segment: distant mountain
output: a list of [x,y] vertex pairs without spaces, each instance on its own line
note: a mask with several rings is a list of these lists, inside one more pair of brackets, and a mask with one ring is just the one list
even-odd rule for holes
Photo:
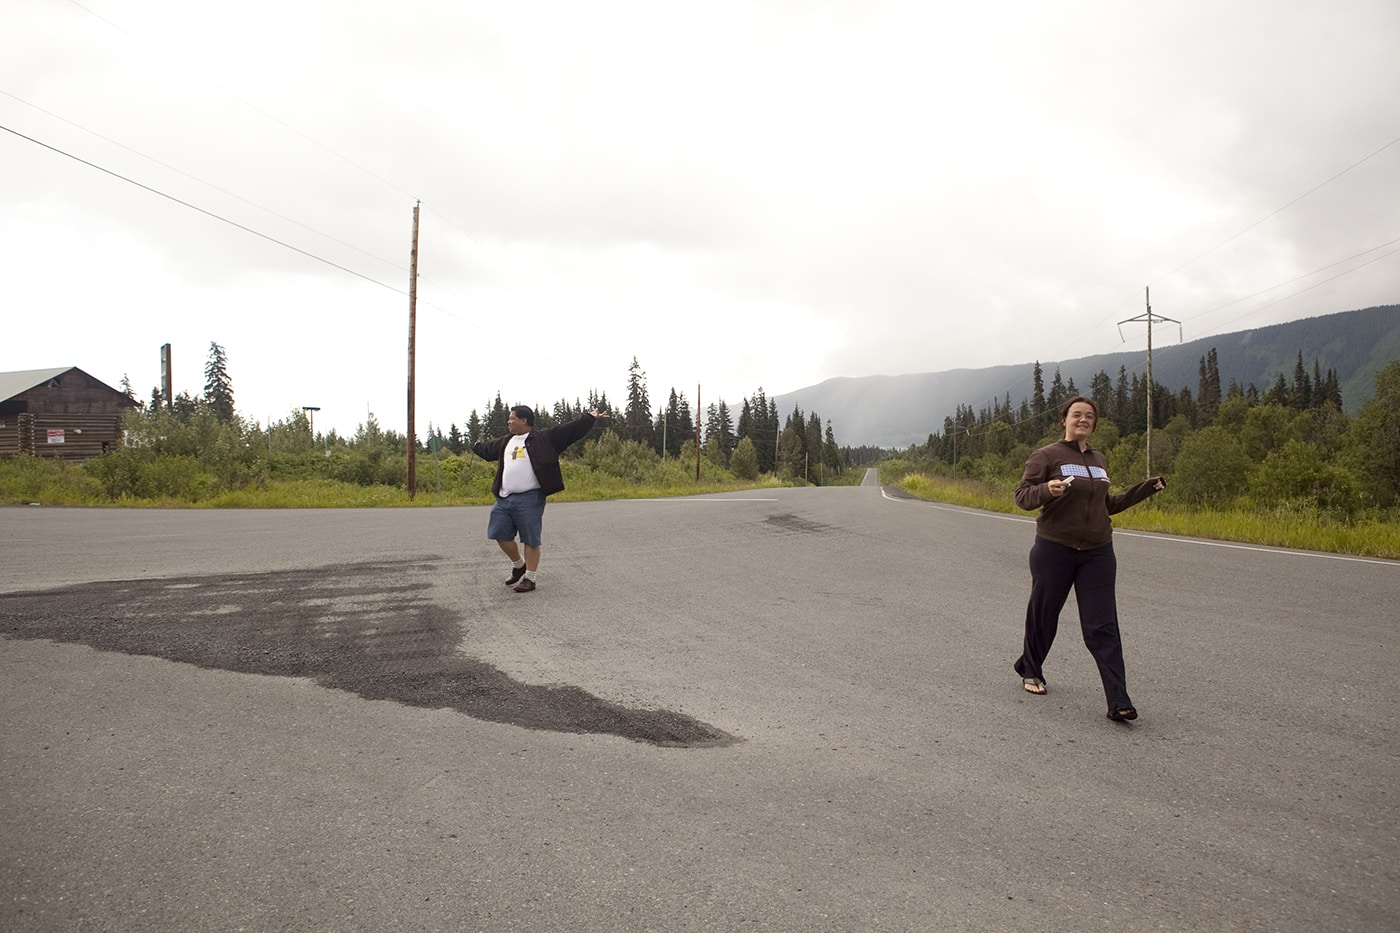
[[[1374,392],[1374,375],[1391,360],[1400,359],[1400,305],[1389,305],[1316,317],[1172,345],[1153,347],[1153,381],[1177,393],[1182,387],[1198,392],[1200,360],[1215,348],[1223,389],[1233,380],[1245,387],[1253,383],[1262,393],[1282,374],[1291,383],[1299,351],[1310,376],[1315,357],[1322,372],[1337,371],[1345,410],[1353,415]],[[1033,360],[1021,364],[917,374],[835,378],[789,393],[774,396],[780,417],[785,419],[797,405],[808,417],[814,412],[831,425],[838,443],[844,446],[904,447],[925,441],[930,434],[942,432],[945,420],[962,404],[980,411],[1009,394],[1013,407],[1033,394]],[[1120,366],[1140,375],[1145,371],[1145,353],[1136,350],[1064,361],[1040,360],[1047,392],[1057,367],[1065,383],[1072,379],[1079,390],[1087,393],[1092,378],[1102,370],[1116,382]]]

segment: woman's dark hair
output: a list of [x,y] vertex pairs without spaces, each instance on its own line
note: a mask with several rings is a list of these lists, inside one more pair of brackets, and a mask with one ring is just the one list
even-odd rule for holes
[[522,420],[529,426],[533,427],[535,422],[535,414],[529,406],[521,405],[511,406],[510,411],[516,415],[516,417]]
[[1094,411],[1096,422],[1099,415],[1096,403],[1092,399],[1078,395],[1067,400],[1060,405],[1058,410],[1061,423],[1065,421],[1072,406],[1077,403],[1084,403],[1089,405]]

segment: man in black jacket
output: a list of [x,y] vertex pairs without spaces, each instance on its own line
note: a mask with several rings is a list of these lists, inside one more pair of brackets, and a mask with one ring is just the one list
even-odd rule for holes
[[541,550],[542,518],[547,496],[565,489],[559,462],[559,454],[570,445],[587,435],[596,420],[610,418],[609,414],[596,408],[571,422],[541,431],[534,431],[535,414],[529,406],[517,405],[509,410],[506,436],[475,444],[472,451],[484,460],[496,460],[497,467],[492,489],[496,499],[489,518],[487,534],[512,561],[513,569],[505,583],[519,593],[534,591]]

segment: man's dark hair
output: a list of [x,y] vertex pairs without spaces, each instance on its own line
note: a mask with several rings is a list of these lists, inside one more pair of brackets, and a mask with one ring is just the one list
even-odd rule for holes
[[533,427],[535,422],[535,413],[529,406],[521,405],[517,405],[510,408],[510,412],[516,415],[516,417],[522,420],[529,426]]

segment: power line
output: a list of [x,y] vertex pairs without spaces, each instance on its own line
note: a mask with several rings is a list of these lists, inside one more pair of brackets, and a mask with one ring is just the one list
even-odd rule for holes
[[[422,199],[415,196],[398,185],[358,163],[334,149],[311,136],[289,123],[259,107],[240,95],[211,79],[185,64],[156,46],[150,43],[124,28],[96,13],[76,0],[69,0],[70,3],[117,31],[185,71],[193,75],[212,87],[218,90],[247,107],[256,113],[268,119],[344,162],[379,182],[395,190],[412,198],[426,209],[438,216],[442,220],[469,240],[492,255],[498,262],[528,280],[534,280],[533,276],[521,270],[506,258],[473,236],[440,211],[436,209],[430,204],[422,204]],[[353,249],[379,261],[390,265],[400,271],[404,271],[402,266],[398,264],[366,252],[350,244],[344,243],[336,239],[297,222],[284,217],[283,219],[309,230],[347,247]],[[470,323],[467,319],[451,312],[441,306],[424,300],[423,305],[439,311],[449,317],[466,324]],[[433,285],[456,300],[465,304],[462,299],[444,286],[425,276],[419,275],[420,280]],[[543,360],[556,363],[560,362],[547,356],[542,356]],[[486,328],[481,325],[472,325],[482,332],[487,332]],[[399,289],[393,289],[403,294],[408,293]],[[234,197],[239,197],[228,192],[222,192]],[[282,216],[271,211],[267,211],[275,216]],[[216,190],[223,190],[211,185]],[[171,169],[178,172],[178,169]],[[20,100],[24,103],[29,102]],[[114,144],[121,145],[119,142]],[[141,155],[138,151],[136,154]],[[258,205],[253,204],[256,208]],[[15,95],[7,95],[12,97]]]
[[1373,152],[1318,184],[1231,236],[1202,253],[1175,268],[1150,284],[1156,284],[1221,248],[1280,213],[1298,203],[1312,194],[1400,142],[1400,137],[1396,137]]
[[[1186,318],[1188,321],[1224,310],[1232,305],[1258,297],[1283,286],[1292,284],[1327,270],[1359,258],[1369,253],[1400,243],[1399,237],[1336,261],[1330,264],[1268,287],[1249,295],[1244,296]],[[1375,258],[1308,288],[1295,292],[1267,305],[1251,310],[1250,314],[1308,290],[1319,285],[1355,271],[1394,253],[1393,249],[1391,252]],[[1247,315],[1224,322],[1227,325]]]
[[[358,163],[331,147],[323,143],[282,119],[257,106],[250,101],[197,71],[161,49],[95,12],[76,0],[68,0],[72,4],[100,21],[185,71],[218,90],[252,110],[298,136],[379,182],[411,198],[417,202],[422,203],[422,199],[417,197],[398,185]],[[488,253],[499,263],[529,281],[539,281],[537,277],[521,269],[504,256],[469,233],[451,219],[430,204],[422,204],[423,208],[430,211],[469,240]],[[447,316],[475,328],[482,333],[490,333],[485,325],[474,324],[465,318],[453,313],[438,305],[424,300],[423,305],[441,312]],[[467,304],[461,297],[454,294],[448,289],[428,277],[419,275],[419,280],[433,285],[451,297],[464,304]],[[404,271],[402,266],[372,255],[364,253],[379,261],[388,263],[400,271]],[[553,358],[541,352],[540,356],[542,360],[558,365],[562,362]],[[347,247],[363,253],[364,251],[350,245],[341,243]],[[406,295],[406,291],[395,288],[394,290]],[[272,238],[260,233],[256,234],[272,240]],[[335,242],[342,242],[332,237],[327,237]],[[320,235],[325,236],[312,228],[307,227]],[[356,276],[361,274],[352,271]],[[276,216],[275,212],[268,211]],[[322,259],[319,261],[330,262]],[[288,221],[293,223],[297,221]],[[294,249],[297,247],[288,247]],[[359,276],[363,278],[369,277]]]
[[[1229,321],[1223,322],[1225,326],[1247,317],[1256,312],[1280,303],[1308,291],[1350,274],[1366,266],[1387,258],[1400,252],[1400,247],[1396,248],[1384,253],[1354,267],[1327,278],[1287,295],[1281,297],[1276,300],[1260,306],[1246,313]],[[1369,252],[1392,244],[1384,244],[1381,246],[1372,248]],[[1316,270],[1312,273],[1308,273],[1309,276],[1323,270]],[[1391,241],[1391,243],[1400,242],[1400,241]],[[1306,275],[1298,278],[1306,278]],[[1332,268],[1329,266],[1322,269]],[[1341,260],[1344,262],[1349,260]],[[1267,288],[1265,291],[1271,290]],[[1337,262],[1332,265],[1337,265]]]
[[[1325,187],[1400,142],[1400,137],[1396,137],[1382,146],[1277,208],[1225,239],[1147,284],[1156,285],[1227,245],[1277,215]],[[1137,292],[1125,298],[1109,315],[1093,326],[1096,329],[1115,317],[1124,307],[1137,300]],[[1279,286],[1275,285],[1263,291],[1268,291]]]
[[[1249,225],[1230,237],[1175,268],[1150,284],[1157,284],[1219,249],[1368,161],[1400,142],[1400,137],[1397,137]],[[1207,315],[1308,277],[1400,241],[1392,240],[1315,270],[1263,289],[1253,294],[1232,300],[1207,311],[1188,317],[1188,321]],[[1392,255],[1392,251],[1353,268],[1256,308],[1221,325],[1226,326],[1331,281]],[[1107,317],[1094,326],[1096,328],[1109,320],[1130,302],[1136,300],[1134,296],[1126,299]],[[1023,378],[1006,387],[1004,391],[1008,392],[1027,381]],[[991,400],[996,401],[998,397],[994,395]]]
[[261,205],[144,153],[119,141],[115,140],[4,90],[0,89],[1,94],[55,119],[138,156],[166,169],[265,212],[280,219],[389,266],[399,271],[407,271],[401,265],[367,251]]
[[249,101],[186,65],[167,53],[91,10],[75,0],[68,0],[75,6],[203,81],[233,98],[261,115],[362,172],[399,192],[417,200],[414,196],[397,185],[359,164],[272,114],[258,107]]
[[286,248],[307,257],[369,282],[389,289],[400,294],[407,295],[406,291],[383,282],[305,250],[171,195],[36,139],[0,123],[0,129],[49,150],[164,198]]
[[[76,0],[69,0],[74,6],[146,48],[156,53],[168,61],[178,66],[183,70],[197,77],[202,81],[228,95],[262,116],[270,120],[351,166],[363,172],[378,181],[404,194],[409,194],[407,191],[385,178],[368,169],[334,149],[324,144],[285,121],[255,105],[248,100],[191,68],[152,44],[142,39],[113,22],[96,13]],[[1159,282],[1179,272],[1208,255],[1220,249],[1229,243],[1237,239],[1266,221],[1291,207],[1385,151],[1400,141],[1400,137],[1397,137],[1373,152],[1306,191],[1247,226],[1228,238],[1180,265],[1157,280]],[[152,188],[146,188],[153,192],[204,213],[231,224],[254,234],[282,245],[322,262],[377,284],[383,283],[310,253],[292,246],[267,235],[243,226],[213,213],[186,203],[163,193]],[[430,210],[469,240],[492,254],[496,261],[529,279],[537,278],[536,276],[522,271],[503,256],[485,244],[468,233],[449,218],[429,205],[424,206]],[[467,303],[458,296],[452,294],[449,290],[427,278],[422,276],[422,281],[430,282],[461,303]],[[144,188],[148,187],[117,174],[90,163],[84,163]],[[1279,299],[1272,304],[1277,303],[1325,283],[1320,282],[1309,287]],[[429,304],[430,307],[434,307],[438,310],[449,316],[465,322],[465,319],[438,306]],[[1207,315],[1237,302],[1247,300],[1242,298],[1203,313]],[[1012,388],[1020,386],[1024,383],[1024,379],[1015,382],[1007,388],[1008,393]],[[1266,292],[1298,280],[1294,279],[1288,282],[1273,286],[1269,289],[1263,290]],[[401,294],[406,294],[404,290],[386,286]],[[1343,273],[1325,281],[1330,281],[1348,273]],[[1123,308],[1131,299],[1127,299],[1119,308]],[[60,150],[54,149],[61,154],[68,155]],[[1250,298],[1264,293],[1260,292]]]
[[[128,146],[0,89],[0,93],[100,139],[148,160],[160,166],[265,212],[273,216],[402,271],[406,271],[395,263],[339,239],[217,186]],[[408,294],[404,290],[391,286],[260,232],[138,182],[7,127],[0,126],[8,132],[178,203],[227,223],[361,278],[389,288],[402,294]],[[431,301],[424,301],[423,304],[463,323],[471,323],[466,319]],[[426,276],[420,276],[420,280],[433,285],[457,300],[461,298]]]
[[[1355,266],[1283,296],[1223,323],[1227,326],[1260,311],[1350,274],[1370,265],[1400,253],[1400,237],[1277,284],[1250,295],[1235,299],[1201,314],[1207,314],[1259,296],[1275,289],[1297,282],[1379,250],[1394,246],[1396,247]],[[1026,376],[1004,388],[1003,392],[1009,396],[1010,391],[1028,380]],[[998,393],[983,400],[992,402],[994,407],[1001,402],[1002,393]],[[1124,367],[1126,372],[1137,374],[1143,369],[1140,364],[1130,368]],[[969,430],[963,433],[966,437],[983,436],[985,431],[975,433]],[[999,422],[1014,426],[1021,424],[1024,420]],[[973,410],[970,403],[967,407],[969,412]],[[1052,411],[1048,410],[1042,416]]]

